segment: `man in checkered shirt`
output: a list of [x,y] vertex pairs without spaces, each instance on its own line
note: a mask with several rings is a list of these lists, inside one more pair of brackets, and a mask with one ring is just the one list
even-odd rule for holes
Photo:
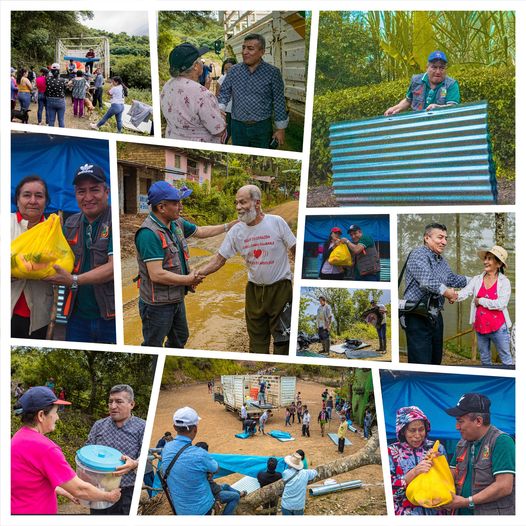
[[457,294],[454,289],[466,286],[468,279],[464,276],[454,274],[442,254],[447,245],[447,226],[437,223],[431,223],[425,227],[424,238],[424,245],[413,250],[408,257],[406,272],[406,288],[404,292],[404,300],[417,303],[430,293],[434,298],[431,304],[430,316],[412,313],[405,313],[405,327],[407,342],[409,363],[416,363],[440,365],[442,360],[443,346],[443,321],[441,312],[446,297],[452,304],[457,298]]
[[136,475],[135,471],[139,464],[138,459],[141,448],[145,425],[145,420],[132,415],[132,410],[135,405],[133,389],[129,385],[121,384],[115,386],[110,390],[108,403],[110,416],[99,420],[92,426],[85,445],[102,445],[115,448],[123,454],[121,459],[126,462],[115,470],[115,474],[122,476],[120,485],[121,489],[121,499],[107,509],[90,509],[90,514],[101,515],[129,515]]
[[[265,52],[266,41],[263,36],[255,33],[245,36],[242,48],[243,63],[233,65],[223,81],[218,99],[221,111],[225,112],[227,104],[232,100],[232,144],[236,145],[263,148],[275,147],[283,145],[285,138],[285,129],[288,125],[289,120],[285,100],[283,79],[280,70],[262,59]],[[274,117],[275,131],[273,132],[272,116]]]

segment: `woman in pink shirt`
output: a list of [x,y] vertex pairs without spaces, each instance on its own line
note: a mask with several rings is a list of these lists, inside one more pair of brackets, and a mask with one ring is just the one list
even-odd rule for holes
[[67,401],[57,399],[56,395],[46,386],[31,387],[19,399],[15,406],[15,414],[19,415],[23,425],[14,435],[11,442],[11,514],[38,515],[58,514],[57,494],[64,496],[79,504],[79,499],[114,502],[120,498],[121,489],[105,492],[79,478],[66,460],[59,446],[45,436],[54,430],[59,417],[57,411],[58,405],[71,405]]
[[[45,94],[46,90],[46,79],[49,73],[48,69],[43,66],[40,70],[40,75],[36,77],[35,81],[38,93],[38,106],[37,117],[38,125],[42,124],[43,111],[45,107],[46,103],[46,98]],[[47,125],[47,117],[45,122]]]
[[513,360],[510,350],[510,337],[509,330],[512,324],[507,307],[511,294],[511,285],[509,280],[504,274],[508,255],[506,249],[496,245],[489,249],[482,249],[477,252],[484,265],[484,272],[470,280],[466,287],[458,292],[458,301],[462,301],[473,295],[470,317],[470,322],[477,334],[477,341],[482,365],[492,365],[490,345],[493,341],[503,365],[513,365]]

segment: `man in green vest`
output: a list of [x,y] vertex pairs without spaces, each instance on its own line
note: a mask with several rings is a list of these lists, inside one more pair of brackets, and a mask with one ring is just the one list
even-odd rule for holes
[[515,515],[515,444],[512,438],[498,429],[490,423],[490,408],[491,402],[485,395],[478,393],[468,393],[461,396],[455,407],[446,409],[447,414],[456,418],[456,428],[460,433],[462,438],[458,443],[450,465],[456,485],[456,494],[447,508],[457,510],[458,515]]
[[186,188],[177,189],[166,181],[158,181],[151,186],[148,192],[148,203],[151,207],[151,211],[135,235],[139,272],[139,310],[142,321],[143,345],[157,347],[184,348],[189,336],[184,299],[187,292],[192,291],[204,279],[189,268],[189,250],[186,240],[191,237],[206,238],[225,233],[238,221],[212,226],[198,226],[182,218],[182,200],[190,195],[193,191]]
[[460,103],[460,92],[458,82],[446,74],[448,62],[445,53],[438,50],[431,53],[428,58],[427,69],[425,73],[413,76],[405,97],[397,104],[387,109],[384,113],[385,116],[389,116],[394,115],[409,109],[415,111],[424,110],[429,111]]

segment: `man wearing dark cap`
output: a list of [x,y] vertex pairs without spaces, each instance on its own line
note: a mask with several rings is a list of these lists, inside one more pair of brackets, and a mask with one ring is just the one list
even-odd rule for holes
[[458,82],[454,79],[446,75],[448,61],[446,55],[441,51],[438,50],[431,53],[428,58],[427,68],[426,73],[414,75],[405,97],[396,105],[387,109],[384,114],[386,116],[394,115],[400,112],[410,109],[414,111],[424,110],[428,111],[460,103],[460,92]]
[[226,129],[226,122],[219,108],[216,97],[205,87],[198,82],[203,70],[203,63],[200,57],[210,50],[206,47],[197,48],[189,43],[184,43],[175,47],[170,54],[169,61],[171,78],[164,86],[161,95],[161,109],[167,123],[165,137],[185,140],[216,143],[221,143]]
[[457,510],[459,515],[515,515],[515,443],[511,437],[490,424],[490,401],[485,395],[478,393],[468,393],[461,396],[455,407],[446,409],[447,414],[456,418],[456,428],[460,433],[462,438],[458,443],[450,466],[455,480],[456,494],[448,507]]
[[64,234],[75,256],[73,272],[69,273],[59,266],[55,265],[56,275],[44,279],[56,285],[63,285],[68,289],[65,297],[63,313],[68,319],[66,334],[67,341],[102,343],[115,343],[115,317],[111,209],[109,205],[109,188],[103,168],[94,164],[86,163],[77,169],[73,182],[77,203],[81,212],[68,217],[64,225]]
[[139,272],[139,309],[142,321],[143,346],[184,348],[189,336],[184,300],[186,293],[192,290],[204,279],[189,269],[189,250],[186,240],[191,237],[206,238],[227,232],[238,221],[233,221],[227,224],[199,227],[180,217],[183,208],[182,201],[193,192],[185,187],[178,189],[165,181],[158,181],[151,186],[148,192],[148,203],[152,210],[135,235]]
[[349,226],[348,233],[351,239],[341,238],[341,241],[347,245],[352,255],[354,263],[353,268],[354,275],[352,277],[353,280],[367,281],[380,281],[380,257],[373,238],[370,235],[364,234],[360,226],[356,224]]
[[[242,146],[265,148],[281,146],[285,139],[285,131],[289,121],[284,92],[284,85],[281,73],[279,69],[263,60],[266,45],[265,38],[259,34],[252,33],[246,36],[242,45],[242,56],[243,62],[232,66],[221,86],[221,90],[218,98],[221,110],[225,111],[228,104],[232,99],[232,144]],[[275,130],[273,132],[273,119]]]
[[[277,459],[274,457],[270,457],[267,462],[267,471],[260,471],[257,475],[257,479],[259,483],[261,488],[271,484],[277,481],[282,479],[282,473],[276,471],[278,463]],[[267,502],[263,506],[263,508],[269,510],[268,514],[275,515],[277,514],[277,510],[278,498]]]

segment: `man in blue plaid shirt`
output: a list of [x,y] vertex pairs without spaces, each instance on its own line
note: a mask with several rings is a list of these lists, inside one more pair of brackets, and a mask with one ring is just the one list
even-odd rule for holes
[[[229,101],[232,100],[232,144],[236,145],[263,148],[274,148],[283,144],[285,139],[285,129],[288,125],[289,120],[285,100],[283,79],[280,70],[262,59],[266,44],[264,36],[254,33],[246,36],[242,46],[242,54],[243,62],[235,65],[231,68],[223,81],[218,99],[220,109],[224,112]],[[273,118],[276,130],[273,132]]]
[[468,281],[465,276],[454,274],[442,254],[446,247],[448,239],[446,226],[438,223],[431,223],[425,227],[424,238],[424,245],[413,250],[408,257],[406,272],[406,288],[404,292],[404,300],[417,303],[431,294],[429,316],[413,313],[405,313],[405,326],[408,350],[408,363],[432,364],[440,365],[442,360],[443,346],[443,321],[441,312],[446,298],[452,303],[458,298],[454,288],[464,287]]

